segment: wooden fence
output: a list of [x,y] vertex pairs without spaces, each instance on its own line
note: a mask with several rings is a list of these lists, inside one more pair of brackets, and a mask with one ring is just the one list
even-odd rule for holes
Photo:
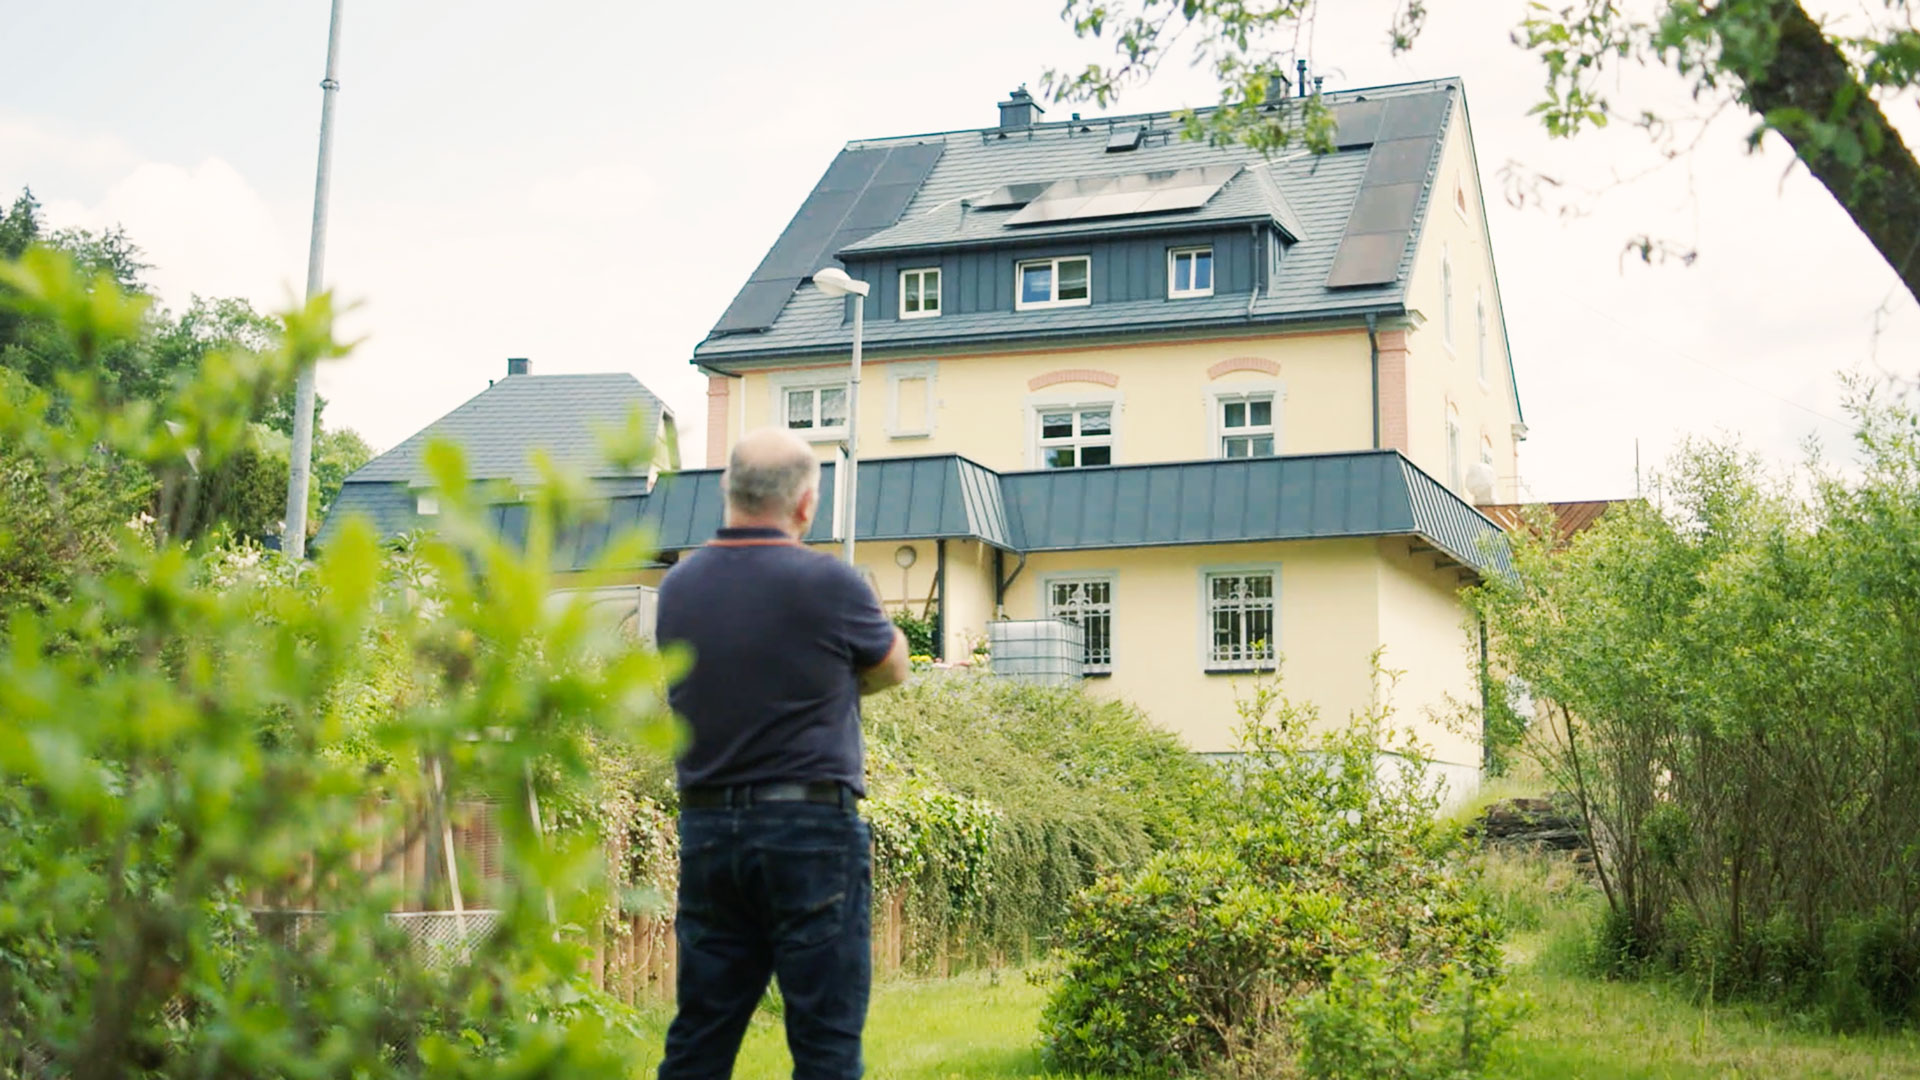
[[[452,901],[443,838],[450,832],[464,911],[481,912],[489,908],[506,873],[496,816],[499,803],[493,800],[461,800],[450,805],[446,833],[419,820],[400,822],[386,805],[371,805],[361,813],[357,827],[374,840],[353,858],[352,871],[395,891],[395,917],[450,913]],[[590,984],[623,1002],[635,1005],[672,999],[676,959],[671,913],[620,914],[593,933]],[[907,970],[946,975],[952,965],[945,947],[921,940],[911,930],[902,893],[876,894],[872,915],[873,972],[878,979],[896,976]],[[253,895],[252,902],[267,926],[275,917],[305,908],[300,898],[313,882],[312,866],[299,879]]]

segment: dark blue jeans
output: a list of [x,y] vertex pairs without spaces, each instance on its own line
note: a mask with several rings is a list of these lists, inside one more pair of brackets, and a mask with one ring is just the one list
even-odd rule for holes
[[677,1012],[668,1033],[659,1080],[713,1080],[730,1077],[743,1034],[772,977],[778,977],[795,1080],[855,1080],[862,1075],[861,1044],[870,991],[871,834],[868,825],[849,809],[801,803],[775,803],[741,809],[684,809],[679,821],[681,860],[676,933],[678,947]]

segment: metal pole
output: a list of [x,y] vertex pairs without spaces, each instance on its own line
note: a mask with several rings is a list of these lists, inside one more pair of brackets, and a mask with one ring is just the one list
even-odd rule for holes
[[[308,363],[298,371],[285,521],[283,525],[282,550],[289,558],[305,558],[308,491],[313,433],[313,412],[316,392],[314,367]],[[309,301],[322,290],[328,191],[330,183],[333,109],[339,87],[337,73],[342,0],[332,0],[325,76],[321,84],[323,99],[313,217],[305,297]]]
[[857,493],[858,415],[861,369],[864,296],[854,293],[853,337],[850,380],[848,397],[847,446],[847,463],[844,490],[845,503],[844,556],[850,566],[855,565],[855,546]]

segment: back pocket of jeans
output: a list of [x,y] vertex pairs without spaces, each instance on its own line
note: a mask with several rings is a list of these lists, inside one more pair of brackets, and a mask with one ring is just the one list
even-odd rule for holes
[[776,946],[801,949],[816,947],[834,939],[846,926],[846,905],[852,889],[849,853],[845,846],[829,848],[789,848],[766,851],[764,865],[774,923],[773,934]]

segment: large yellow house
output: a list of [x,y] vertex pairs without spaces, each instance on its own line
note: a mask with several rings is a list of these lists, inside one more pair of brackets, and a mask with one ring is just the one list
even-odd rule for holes
[[[1442,718],[1478,701],[1479,639],[1457,597],[1460,586],[1501,565],[1500,529],[1474,506],[1515,501],[1520,420],[1463,88],[1451,79],[1329,94],[1338,149],[1275,155],[1184,141],[1169,114],[1047,121],[1024,90],[1009,96],[992,128],[851,142],[839,153],[692,359],[709,378],[705,468],[668,472],[646,490],[612,493],[608,530],[639,523],[654,531],[664,562],[705,541],[720,522],[719,467],[742,432],[781,424],[816,442],[828,465],[813,543],[833,545],[841,520],[835,462],[848,435],[854,300],[817,288],[813,273],[834,266],[870,286],[863,314],[855,555],[892,607],[933,612],[944,657],[968,658],[994,619],[1064,618],[1082,626],[1089,691],[1130,699],[1202,753],[1231,751],[1237,683],[1281,665],[1289,688],[1338,720],[1375,693],[1371,656],[1402,673],[1392,699],[1400,721],[1417,729],[1457,786],[1479,776],[1478,733]],[[587,536],[575,553],[583,567],[597,545]]]
[[[1184,141],[1169,114],[1047,121],[1023,90],[1000,104],[1000,123],[985,129],[856,141],[842,150],[692,359],[708,376],[707,465],[716,470],[740,433],[771,423],[804,433],[831,462],[846,439],[854,301],[814,287],[811,274],[832,265],[865,283],[856,554],[891,605],[932,606],[947,657],[967,656],[991,619],[1061,616],[1083,625],[1092,691],[1131,699],[1203,753],[1230,750],[1236,680],[1283,662],[1288,686],[1339,718],[1372,694],[1371,654],[1401,673],[1393,704],[1462,780],[1478,772],[1478,737],[1438,721],[1458,703],[1477,702],[1477,642],[1456,591],[1499,559],[1497,527],[1471,505],[1516,501],[1518,442],[1526,435],[1507,347],[1464,91],[1453,79],[1330,94],[1338,150],[1275,155]],[[669,550],[699,543],[718,521],[717,472],[672,475],[636,506]],[[816,541],[834,537],[832,469]]]

